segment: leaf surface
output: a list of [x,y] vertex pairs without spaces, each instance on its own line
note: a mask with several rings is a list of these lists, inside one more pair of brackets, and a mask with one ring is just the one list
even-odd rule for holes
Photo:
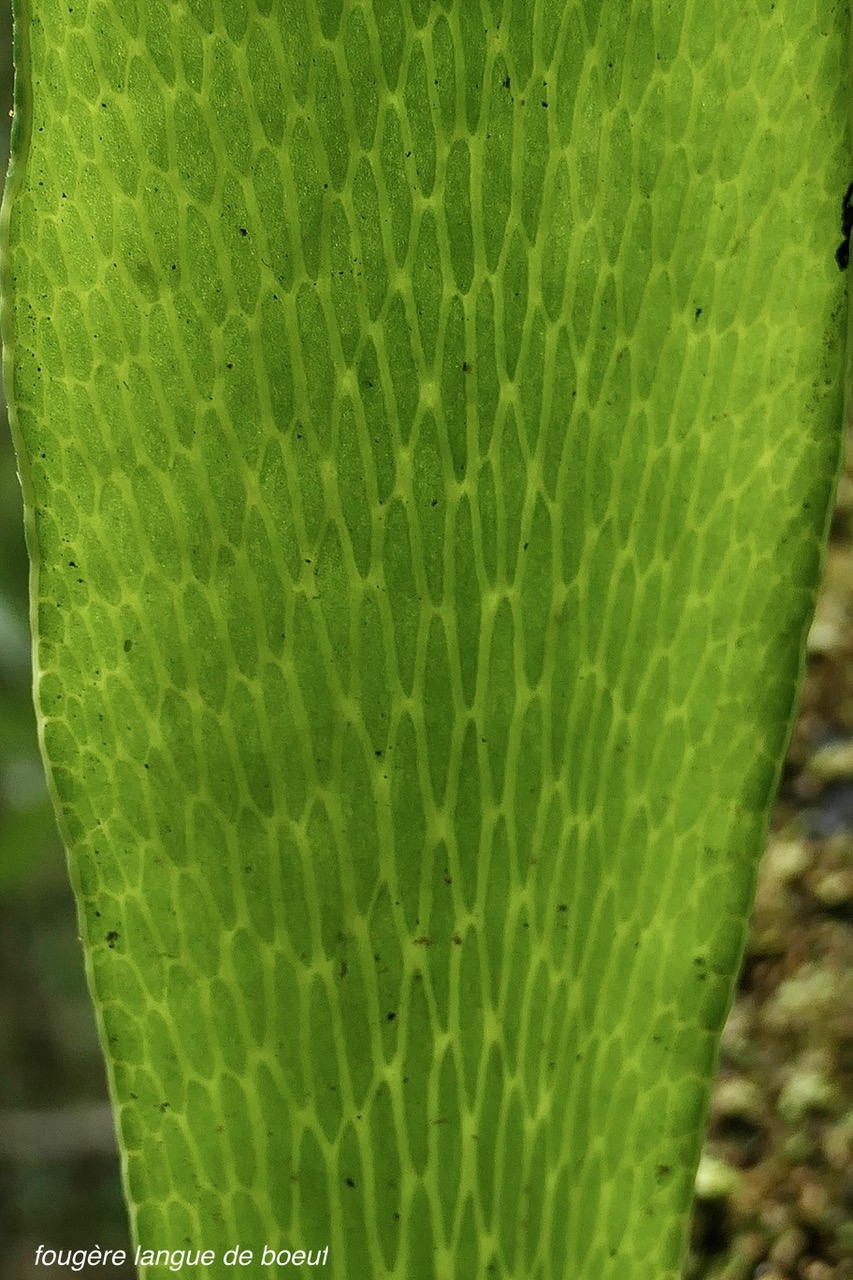
[[834,253],[851,161],[847,114],[848,6],[827,0],[595,2],[325,0],[61,5],[18,0],[14,155],[4,211],[5,368],[26,502],[43,748],[74,882],[120,1127],[134,1234],[147,1249],[256,1250],[324,1248],[332,1277],[660,1280],[677,1276],[716,1047],[737,972],[768,810],[787,741],[840,451],[846,304]]

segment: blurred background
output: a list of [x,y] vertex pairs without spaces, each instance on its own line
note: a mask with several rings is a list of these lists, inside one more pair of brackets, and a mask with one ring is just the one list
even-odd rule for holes
[[[699,1172],[687,1280],[853,1280],[853,469],[842,479],[823,589],[809,643],[808,669],[800,712],[774,814],[738,997],[725,1032],[708,1137]],[[44,784],[31,701],[26,564],[19,488],[3,402],[0,406],[0,1280],[22,1280],[46,1272],[34,1267],[35,1247],[129,1247],[104,1073],[85,982],[73,902]],[[0,0],[0,163],[5,173],[12,88],[9,0]],[[52,1267],[52,1280],[81,1274]],[[132,1275],[110,1267],[115,1280]]]

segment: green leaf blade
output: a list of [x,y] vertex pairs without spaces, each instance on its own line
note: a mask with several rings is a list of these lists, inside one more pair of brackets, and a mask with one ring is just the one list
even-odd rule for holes
[[18,5],[15,154],[4,211],[6,372],[27,507],[44,752],[74,879],[121,1131],[134,1232],[144,1248],[325,1247],[333,1276],[675,1277],[717,1045],[735,979],[767,814],[788,734],[840,453],[845,285],[832,258],[851,160],[845,96],[848,12],[825,4],[635,6],[451,5],[233,3],[172,13],[150,0],[135,10]]

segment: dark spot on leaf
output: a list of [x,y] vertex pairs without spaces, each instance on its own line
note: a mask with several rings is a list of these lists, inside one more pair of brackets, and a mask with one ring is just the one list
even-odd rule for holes
[[849,264],[851,231],[853,233],[853,182],[848,186],[842,201],[841,227],[843,239],[836,252],[835,256],[837,264],[840,270],[845,270]]

